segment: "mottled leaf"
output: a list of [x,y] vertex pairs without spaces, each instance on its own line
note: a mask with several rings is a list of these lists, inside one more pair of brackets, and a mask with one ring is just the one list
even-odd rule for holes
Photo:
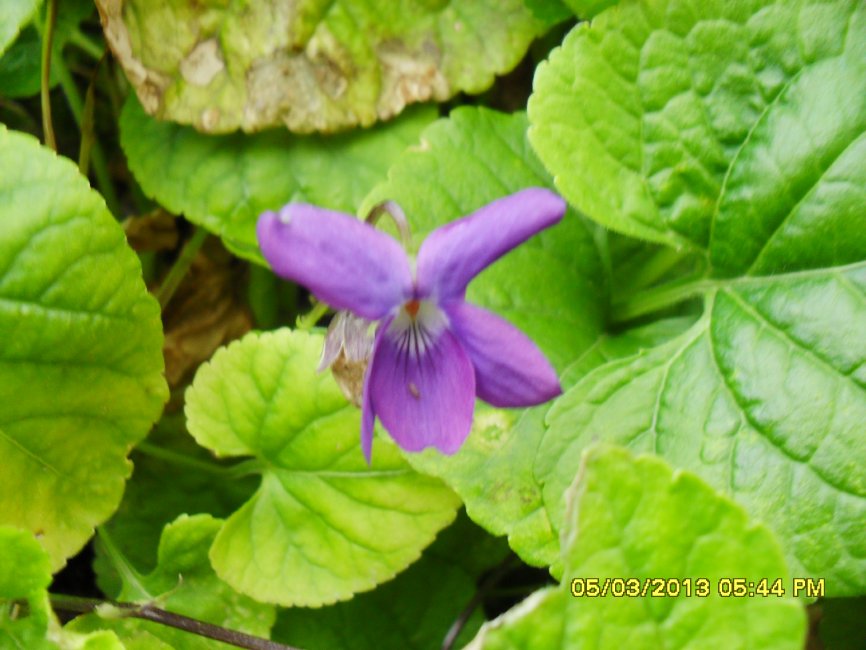
[[511,70],[523,56],[533,38],[541,33],[544,23],[534,18],[521,0],[403,0],[399,2],[371,4],[342,0],[328,2],[271,0],[245,5],[205,5],[189,0],[166,6],[144,0],[97,0],[107,39],[149,114],[190,125],[207,132],[252,131],[283,124],[294,132],[333,131],[354,126],[366,126],[399,114],[407,104],[426,100],[444,101],[459,92],[477,93],[489,87],[495,76]]

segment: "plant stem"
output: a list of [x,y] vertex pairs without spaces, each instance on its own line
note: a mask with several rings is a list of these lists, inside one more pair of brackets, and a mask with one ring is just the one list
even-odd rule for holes
[[96,541],[101,547],[120,576],[125,584],[133,590],[136,599],[147,600],[152,600],[153,596],[144,585],[142,576],[131,564],[119,549],[111,536],[104,527],[98,527]]
[[452,650],[460,634],[475,610],[482,602],[485,597],[518,563],[516,556],[508,555],[481,584],[467,605],[452,625],[442,643],[442,650]]
[[206,473],[224,477],[231,468],[220,466],[210,462],[192,457],[188,455],[145,442],[141,442],[135,448],[135,450],[147,456],[175,464],[180,465]]
[[91,154],[95,142],[94,123],[95,101],[95,87],[97,67],[90,81],[85,97],[80,126],[81,139],[79,153],[79,170],[82,175],[88,176],[90,166]]
[[231,466],[223,466],[149,443],[145,442],[137,444],[135,450],[148,456],[224,478],[235,478],[254,473],[261,470],[261,464],[255,459],[241,462]]
[[664,285],[638,293],[612,305],[611,310],[611,319],[613,323],[622,323],[646,314],[658,311],[675,305],[683,301],[715,288],[717,284],[710,280],[693,280],[685,281],[681,280],[670,284]]
[[156,296],[163,311],[164,311],[190,267],[195,257],[208,235],[207,231],[198,225],[192,236],[184,245],[180,253],[160,286],[156,292]]
[[296,324],[297,329],[304,331],[312,329],[321,318],[326,314],[330,307],[325,303],[319,302],[314,305],[310,311],[303,315],[298,316]]
[[641,269],[640,273],[634,277],[632,285],[634,289],[641,289],[651,286],[664,276],[665,274],[679,263],[690,251],[678,250],[668,246],[664,246],[648,259]]
[[69,43],[75,46],[87,54],[97,62],[103,57],[105,50],[104,46],[94,40],[86,34],[80,31],[80,29],[75,29],[69,34],[68,39]]
[[[83,101],[74,80],[61,57],[57,57],[55,64],[56,73],[70,109],[81,132],[83,149],[86,135],[87,118],[84,99]],[[114,188],[103,151],[98,141],[94,138],[92,142],[92,164],[97,187],[102,195],[110,211],[117,217],[122,213],[121,205]],[[95,72],[91,87],[95,82]],[[87,175],[86,171],[82,171],[83,175]],[[91,121],[91,133],[92,131],[92,118]]]
[[171,627],[193,634],[250,650],[299,650],[293,647],[219,626],[161,609],[149,604],[140,604],[108,601],[57,594],[49,594],[50,601],[54,609],[78,613],[95,613],[100,616],[102,611],[113,609],[123,617],[137,618]]
[[56,21],[57,5],[57,0],[48,0],[46,21],[42,36],[41,67],[41,101],[43,132],[46,145],[57,152],[57,146],[52,121],[50,101],[50,77],[52,57],[52,45]]

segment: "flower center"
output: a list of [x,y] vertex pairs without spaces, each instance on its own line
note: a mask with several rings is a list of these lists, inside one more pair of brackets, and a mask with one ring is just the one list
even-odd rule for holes
[[448,326],[447,316],[433,301],[412,299],[402,305],[389,326],[387,333],[403,352],[415,357],[419,357],[425,353],[428,347],[434,344],[443,330]]
[[404,304],[404,309],[414,321],[416,318],[421,306],[420,301],[416,300],[411,300]]

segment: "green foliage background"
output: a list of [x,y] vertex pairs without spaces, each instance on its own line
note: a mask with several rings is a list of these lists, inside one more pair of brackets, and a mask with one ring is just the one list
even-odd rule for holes
[[[860,0],[578,0],[485,2],[401,0],[382,10],[348,0],[219,4],[58,0],[53,24],[51,2],[0,1],[0,648],[218,648],[219,642],[120,614],[147,605],[297,648],[336,648],[476,648],[741,648],[866,647],[862,629],[866,576],[866,8]],[[402,205],[412,230],[411,254],[429,232],[507,194],[532,186],[552,188],[569,202],[566,218],[485,270],[468,288],[467,299],[512,321],[541,347],[560,375],[564,393],[550,403],[513,411],[478,403],[471,436],[455,456],[404,453],[378,430],[370,466],[358,446],[359,416],[329,373],[316,373],[326,320],[301,289],[275,278],[256,247],[257,216],[297,200],[363,217],[384,199]],[[652,580],[709,581],[711,595],[614,598],[616,579]],[[598,598],[573,595],[575,579],[600,581]],[[747,593],[727,599],[720,589],[736,577]],[[53,122],[58,152],[42,143],[46,120]],[[794,593],[794,578],[808,579],[812,592]],[[758,585],[778,582],[783,593],[763,594]],[[56,613],[71,610],[81,615],[63,624]]]

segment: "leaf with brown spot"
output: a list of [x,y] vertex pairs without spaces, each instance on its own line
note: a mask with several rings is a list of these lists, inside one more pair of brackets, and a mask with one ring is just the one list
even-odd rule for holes
[[189,0],[172,4],[171,9],[150,0],[97,0],[106,38],[147,112],[157,117],[191,125],[205,132],[256,131],[281,124],[296,132],[330,132],[393,118],[412,102],[444,101],[460,92],[479,93],[491,85],[495,76],[510,71],[524,55],[530,43],[546,26],[520,0],[404,0],[392,3],[359,3],[348,0],[267,0],[255,3],[229,3],[224,8]]

